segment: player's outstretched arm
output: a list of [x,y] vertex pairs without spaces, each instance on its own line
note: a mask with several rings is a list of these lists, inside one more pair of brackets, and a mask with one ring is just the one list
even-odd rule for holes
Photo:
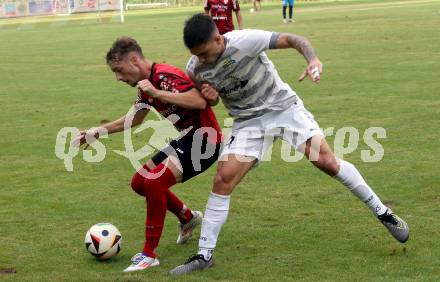
[[295,49],[304,56],[308,64],[306,69],[299,78],[298,80],[301,81],[305,79],[308,75],[315,83],[319,83],[320,79],[320,74],[323,70],[323,66],[316,54],[314,49],[311,44],[309,40],[304,37],[298,35],[292,34],[283,33],[278,37],[276,45],[276,49],[280,49],[291,48]]
[[[111,122],[105,124],[99,127],[96,127],[80,131],[80,132],[75,138],[72,142],[73,145],[78,147],[86,143],[84,150],[89,146],[88,140],[94,140],[98,139],[101,135],[106,134],[110,134],[123,131],[125,129],[124,124],[125,126],[125,121],[128,116],[126,115]],[[136,112],[134,116],[132,121],[131,126],[132,127],[139,125],[144,119],[148,112],[145,108]]]
[[146,79],[138,82],[138,88],[148,95],[153,98],[159,99],[161,102],[173,104],[180,107],[188,109],[197,109],[201,110],[206,108],[207,103],[205,99],[201,95],[199,91],[195,88],[188,91],[177,94],[169,91],[162,90],[155,88],[149,80]]

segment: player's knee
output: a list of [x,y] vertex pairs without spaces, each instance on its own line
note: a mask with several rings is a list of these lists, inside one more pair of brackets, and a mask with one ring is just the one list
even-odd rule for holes
[[152,195],[154,193],[158,192],[160,188],[160,177],[155,178],[154,179],[155,175],[151,175],[153,176],[144,179],[144,190],[146,197],[148,197]]
[[214,187],[213,192],[218,194],[225,195],[229,195],[232,191],[234,184],[234,175],[231,173],[224,172],[220,171],[218,171],[214,179]]
[[223,172],[225,171],[220,171],[216,174],[214,182],[220,185],[230,185],[233,180],[233,176],[231,173]]
[[138,173],[135,173],[132,178],[131,183],[131,188],[138,194],[142,196],[145,196],[144,189],[144,177]]
[[165,167],[162,165],[150,172],[144,179],[143,187],[146,198],[156,193],[163,193],[173,185],[176,183],[176,179],[174,175],[169,168]]

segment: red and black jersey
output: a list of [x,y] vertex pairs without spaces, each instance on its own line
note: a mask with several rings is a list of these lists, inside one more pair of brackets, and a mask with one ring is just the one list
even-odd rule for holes
[[[196,130],[201,127],[212,128],[217,132],[217,140],[212,140],[212,142],[217,144],[221,142],[221,131],[212,108],[208,105],[204,110],[186,109],[172,104],[164,103],[157,99],[151,97],[146,93],[140,90],[139,91],[138,98],[135,103],[144,103],[153,107],[163,116],[167,118],[173,115],[177,115],[180,119],[173,123],[177,130],[180,132],[192,127],[191,131]],[[162,90],[171,92],[177,95],[195,88],[194,84],[188,76],[183,71],[176,67],[170,65],[153,63],[149,80],[155,88]]]
[[205,0],[204,7],[205,11],[210,11],[210,14],[218,29],[221,35],[223,34],[234,30],[233,18],[232,17],[232,12],[240,10],[240,8],[238,0]]

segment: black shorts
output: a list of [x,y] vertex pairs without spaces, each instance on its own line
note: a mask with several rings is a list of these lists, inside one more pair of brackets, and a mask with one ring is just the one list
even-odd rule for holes
[[[154,163],[157,166],[170,156],[174,156],[178,158],[183,169],[182,182],[186,181],[208,169],[211,165],[215,163],[219,156],[221,144],[213,144],[207,141],[207,134],[203,134],[203,136],[191,133],[189,133],[178,139],[172,140],[168,146],[164,148],[154,155],[151,159]],[[195,145],[193,148],[193,142],[194,141]]]

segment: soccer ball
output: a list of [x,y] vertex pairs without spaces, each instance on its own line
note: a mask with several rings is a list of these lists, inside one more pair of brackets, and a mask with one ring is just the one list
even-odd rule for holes
[[253,13],[255,11],[254,8],[251,8],[250,11],[250,13]]
[[92,226],[88,231],[85,237],[85,245],[87,250],[94,256],[100,260],[105,260],[117,255],[121,249],[122,238],[121,234],[117,228],[113,225],[109,223],[99,223]]

